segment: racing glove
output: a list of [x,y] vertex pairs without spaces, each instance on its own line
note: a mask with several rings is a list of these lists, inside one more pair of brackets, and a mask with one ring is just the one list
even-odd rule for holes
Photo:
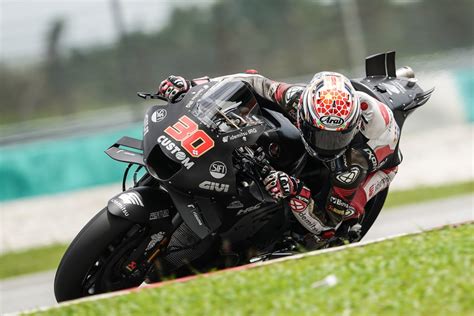
[[166,98],[171,102],[175,101],[180,95],[188,91],[191,85],[191,83],[180,76],[171,75],[167,79],[163,80],[159,86],[158,90],[158,94]]
[[297,195],[301,189],[302,185],[301,185],[299,180],[286,174],[285,172],[272,170],[269,174],[264,180],[263,183],[266,189],[272,197],[276,200],[280,200],[288,197],[292,197]]

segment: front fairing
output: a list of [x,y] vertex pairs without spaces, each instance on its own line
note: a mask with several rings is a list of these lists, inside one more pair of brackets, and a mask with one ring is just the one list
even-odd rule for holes
[[[181,101],[163,106],[152,106],[145,115],[144,128],[144,161],[152,175],[162,181],[164,186],[188,194],[219,197],[232,195],[237,196],[236,178],[232,160],[232,152],[237,148],[254,144],[263,132],[266,126],[259,118],[258,106],[250,90],[241,82],[212,83],[193,87]],[[246,123],[239,126],[238,119],[244,119]]]

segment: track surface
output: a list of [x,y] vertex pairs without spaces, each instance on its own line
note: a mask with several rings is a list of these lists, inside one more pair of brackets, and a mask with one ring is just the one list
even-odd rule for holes
[[[468,195],[463,197],[391,209],[384,212],[380,215],[377,221],[364,239],[365,240],[372,240],[397,234],[416,232],[447,224],[453,224],[474,220],[474,195]],[[47,306],[55,304],[53,289],[54,272],[45,272],[4,281],[0,281],[0,313],[9,313],[33,308],[43,306]]]
[[[0,202],[0,253],[22,249],[47,245],[57,242],[66,243],[73,239],[90,218],[107,204],[108,199],[121,192],[120,184],[116,184],[94,187],[72,192],[28,198],[4,202]],[[415,188],[421,185],[430,185],[446,184],[447,178],[452,183],[474,179],[473,172],[474,125],[453,127],[447,130],[416,129],[417,125],[410,119],[404,127],[404,134],[400,144],[404,159],[398,173],[390,187],[391,191],[406,188]],[[456,163],[445,163],[453,160],[456,156]],[[424,112],[424,107],[420,109],[420,115]],[[407,133],[414,129],[417,133]]]

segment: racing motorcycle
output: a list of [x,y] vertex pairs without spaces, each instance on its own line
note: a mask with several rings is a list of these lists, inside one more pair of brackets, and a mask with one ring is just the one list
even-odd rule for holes
[[[90,220],[73,241],[62,258],[55,277],[54,289],[57,302],[138,286],[144,282],[156,282],[164,279],[286,256],[302,250],[301,238],[306,231],[299,225],[285,201],[275,202],[262,187],[262,180],[270,169],[282,170],[303,180],[313,192],[319,192],[328,178],[327,169],[318,161],[307,157],[299,132],[286,115],[272,104],[258,97],[241,81],[224,80],[194,86],[183,96],[172,104],[152,105],[145,114],[142,140],[124,136],[105,151],[111,158],[129,164],[124,173],[122,192],[110,199],[106,207]],[[409,114],[428,101],[433,89],[424,92],[418,85],[411,68],[395,69],[395,51],[366,57],[366,77],[352,80],[355,89],[366,92],[391,107],[400,128]],[[379,192],[367,205],[365,215],[361,220],[359,234],[343,242],[357,242],[367,233],[381,210],[389,189]],[[336,236],[318,247],[323,248],[341,244],[342,239]],[[146,92],[138,95],[155,103],[160,96]],[[127,189],[127,180],[133,169],[133,185]]]

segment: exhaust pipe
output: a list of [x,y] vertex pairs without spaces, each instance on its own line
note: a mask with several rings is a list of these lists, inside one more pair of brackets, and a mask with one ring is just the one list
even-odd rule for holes
[[409,78],[407,79],[415,78],[415,74],[413,70],[409,67],[407,65],[396,70],[396,77],[400,77]]

